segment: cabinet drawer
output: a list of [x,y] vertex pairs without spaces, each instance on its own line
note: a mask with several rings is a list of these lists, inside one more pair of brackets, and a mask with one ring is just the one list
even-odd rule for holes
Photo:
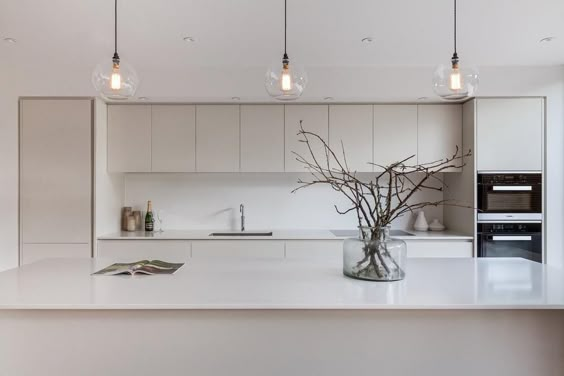
[[97,257],[102,258],[106,258],[118,261],[132,262],[144,259],[158,259],[169,262],[184,262],[190,258],[190,242],[181,240],[98,240]]
[[304,241],[286,241],[286,258],[293,259],[322,260],[342,260],[343,249],[342,251],[343,243],[344,242],[335,240],[320,241],[312,240],[308,240]]
[[208,241],[196,241],[192,243],[192,258],[214,258],[218,257],[225,258],[284,258],[284,242],[267,240],[263,241],[259,240],[212,240]]
[[406,241],[407,247],[407,257],[438,257],[453,258],[460,257],[473,257],[473,243],[470,241],[442,241],[414,240],[412,241]]

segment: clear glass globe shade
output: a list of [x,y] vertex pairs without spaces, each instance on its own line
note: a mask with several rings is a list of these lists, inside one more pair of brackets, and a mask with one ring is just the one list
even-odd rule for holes
[[433,88],[436,94],[446,100],[458,100],[474,96],[477,92],[479,81],[479,73],[477,68],[460,64],[458,69],[453,69],[451,64],[447,65],[442,64],[435,69],[433,76]]
[[[114,100],[125,99],[133,97],[139,85],[140,80],[134,68],[126,61],[120,59],[119,70],[116,72],[113,65],[112,59],[108,58],[98,64],[92,74],[92,84],[102,97]],[[116,81],[116,74],[119,74],[119,79]]]
[[279,61],[272,64],[267,71],[265,77],[265,87],[269,95],[274,98],[281,101],[290,100],[294,100],[300,97],[306,88],[308,80],[305,70],[302,66],[293,62],[289,62],[287,71],[286,72],[281,61]]

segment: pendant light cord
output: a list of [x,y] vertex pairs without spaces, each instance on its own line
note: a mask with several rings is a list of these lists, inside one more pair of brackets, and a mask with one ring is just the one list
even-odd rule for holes
[[284,59],[287,60],[288,60],[287,49],[287,0],[284,0]]
[[454,0],[454,53],[457,54],[457,0]]
[[119,63],[118,46],[118,39],[117,34],[118,36],[117,23],[117,11],[118,9],[117,4],[117,0],[115,0],[114,19],[114,45],[115,47],[113,59],[114,63],[120,64]]

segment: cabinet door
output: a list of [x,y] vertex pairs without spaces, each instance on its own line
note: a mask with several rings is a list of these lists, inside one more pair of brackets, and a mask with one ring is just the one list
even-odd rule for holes
[[240,107],[241,115],[241,172],[284,172],[284,108],[280,105],[243,105]]
[[[417,105],[374,105],[374,163],[379,165],[386,166],[413,156],[415,156],[405,163],[413,165],[417,164]],[[379,171],[384,169],[374,165],[374,170]]]
[[22,249],[22,264],[27,264],[47,258],[91,258],[91,248],[90,244],[23,244]]
[[151,134],[152,152],[152,172],[195,172],[195,143],[195,106],[191,105],[153,105],[151,110],[152,114],[152,130]]
[[[459,149],[459,154],[462,154],[462,106],[457,104],[455,105],[418,105],[418,163],[421,164],[434,162],[455,156],[457,146]],[[459,172],[461,169],[449,169],[444,172]]]
[[522,98],[500,99],[477,99],[477,171],[504,171],[508,170],[541,171],[543,156],[543,135],[544,113],[543,98]]
[[[329,113],[328,106],[324,105],[285,105],[285,172],[305,172],[307,171],[304,165],[296,160],[296,153],[309,161],[313,160],[305,143],[300,141],[303,137],[297,135],[300,129],[300,120],[303,120],[303,128],[307,131],[311,132],[321,137],[326,142],[328,142],[329,128]],[[322,143],[310,137],[312,149],[316,158],[325,160],[325,151]]]
[[284,258],[284,242],[280,241],[266,240],[236,240],[232,241],[226,240],[212,240],[208,241],[196,241],[192,242],[192,257],[201,259],[210,258],[233,258],[237,259],[256,258]]
[[343,160],[343,145],[346,158],[350,171],[369,172],[373,171],[371,163],[373,160],[373,105],[333,105],[329,107],[329,145],[338,156]]
[[151,105],[108,105],[108,172],[151,172]]
[[20,148],[20,196],[22,243],[91,243],[92,234],[92,100],[57,100],[27,99],[21,101]]
[[335,261],[342,260],[343,256],[343,241],[335,240],[305,240],[303,241],[286,241],[286,258],[293,259],[311,260],[326,261]]
[[191,249],[190,242],[181,240],[158,240],[148,239],[144,240],[98,240],[97,258],[107,258],[113,260],[124,262],[133,262],[145,259],[153,260],[158,259],[169,262],[186,262],[190,257],[190,251]]
[[406,241],[407,247],[407,257],[427,257],[450,258],[473,257],[473,243],[470,241],[448,241],[444,240],[440,241],[420,240],[411,240]]
[[240,164],[240,145],[239,106],[235,105],[198,105],[196,108],[196,170],[199,172],[238,172]]

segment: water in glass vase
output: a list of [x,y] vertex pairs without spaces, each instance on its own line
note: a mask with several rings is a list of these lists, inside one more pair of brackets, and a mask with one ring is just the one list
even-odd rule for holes
[[343,272],[346,276],[357,279],[373,281],[396,281],[404,278],[406,271],[406,251],[407,247],[405,241],[390,238],[390,227],[379,228],[367,227],[360,227],[360,238],[354,238],[346,239],[343,246]]

